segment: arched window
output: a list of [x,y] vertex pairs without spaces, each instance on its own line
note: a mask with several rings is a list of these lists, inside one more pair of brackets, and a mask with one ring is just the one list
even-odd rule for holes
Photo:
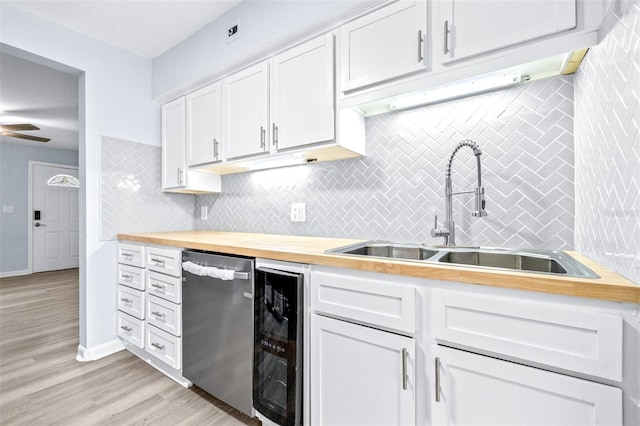
[[79,180],[75,177],[65,174],[59,174],[52,177],[48,180],[47,185],[52,186],[64,187],[79,188]]

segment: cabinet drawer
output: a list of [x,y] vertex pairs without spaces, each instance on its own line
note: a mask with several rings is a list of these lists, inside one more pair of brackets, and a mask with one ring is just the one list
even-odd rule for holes
[[182,319],[181,306],[152,295],[149,295],[146,302],[146,313],[147,323],[153,325],[179,337],[181,334],[181,327]]
[[118,284],[120,284],[140,290],[144,290],[145,286],[145,269],[137,267],[119,264],[118,267]]
[[345,273],[334,272],[326,269],[314,269],[311,276],[311,304],[314,311],[381,327],[411,333],[415,333],[415,290],[413,286],[384,281],[382,277],[377,278],[378,274],[367,274],[367,276],[356,276]]
[[453,343],[469,348],[476,348],[505,356],[618,381],[622,379],[622,320],[619,316],[573,309],[563,306],[506,297],[488,296],[441,290],[434,290],[432,298],[432,334],[438,341]]
[[117,311],[117,335],[134,345],[140,348],[144,348],[145,322],[139,319],[133,317],[123,312]]
[[151,325],[146,327],[145,350],[150,354],[176,369],[181,369],[182,363],[181,353],[182,351],[182,344],[181,339]]
[[182,259],[181,257],[182,251],[179,249],[172,249],[152,247],[146,247],[146,265],[147,269],[171,275],[177,277],[181,277],[181,263]]
[[118,243],[118,263],[139,267],[144,267],[145,261],[145,246],[141,245],[130,244],[124,243]]
[[141,320],[145,318],[145,293],[142,291],[130,288],[122,285],[118,285],[117,294],[117,306],[118,310],[125,312]]
[[149,271],[147,274],[147,282],[146,289],[148,294],[154,295],[178,304],[182,302],[182,285],[181,278],[169,276],[155,272]]

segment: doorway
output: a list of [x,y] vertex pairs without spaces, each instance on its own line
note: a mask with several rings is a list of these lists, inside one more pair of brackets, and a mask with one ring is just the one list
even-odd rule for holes
[[67,165],[30,161],[29,210],[31,235],[29,239],[31,244],[29,251],[33,273],[79,267],[79,194],[78,167]]

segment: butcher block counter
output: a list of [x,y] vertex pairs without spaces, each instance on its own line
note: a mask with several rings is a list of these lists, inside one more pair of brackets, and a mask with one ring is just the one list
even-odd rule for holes
[[363,242],[364,240],[283,235],[207,231],[181,231],[177,232],[143,233],[139,234],[119,234],[117,239],[150,244],[179,247],[308,264],[321,265],[438,280],[531,291],[603,300],[640,304],[640,286],[620,276],[583,255],[572,251],[565,251],[601,277],[596,279],[559,276],[535,273],[495,270],[466,266],[375,258],[369,258],[323,253],[327,250],[347,245]]

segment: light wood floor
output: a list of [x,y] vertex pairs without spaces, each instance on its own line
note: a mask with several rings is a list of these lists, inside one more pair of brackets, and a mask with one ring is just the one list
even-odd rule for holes
[[245,416],[197,388],[185,389],[126,350],[96,361],[88,362],[76,362],[78,342],[78,269],[35,274],[29,276],[0,279],[0,425],[136,425],[143,424],[166,425],[260,425],[258,421]]

